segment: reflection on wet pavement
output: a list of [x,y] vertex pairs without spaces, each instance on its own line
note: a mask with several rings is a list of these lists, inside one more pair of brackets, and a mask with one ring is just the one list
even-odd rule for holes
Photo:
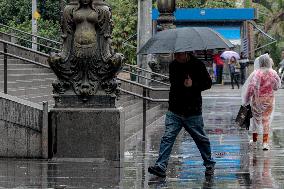
[[140,189],[145,188],[154,189],[165,188],[169,189],[208,188],[251,188],[255,189],[264,188],[284,188],[284,129],[283,125],[284,117],[284,103],[280,101],[284,96],[284,88],[277,93],[275,118],[272,124],[271,150],[267,151],[262,151],[262,149],[252,149],[249,144],[250,138],[250,132],[240,129],[234,125],[234,120],[240,104],[240,90],[231,90],[224,87],[215,87],[210,91],[206,92],[203,100],[204,106],[204,116],[205,128],[211,141],[212,150],[213,156],[217,162],[214,176],[209,177],[205,177],[201,158],[197,148],[192,139],[186,132],[182,131],[178,137],[173,149],[170,160],[166,178],[162,179],[149,174],[147,171],[148,165],[153,165],[158,155],[160,139],[163,133],[164,117],[163,117],[153,125],[147,128],[147,143],[138,142],[136,146],[126,150],[124,162],[121,166],[110,165],[103,162],[91,162],[87,161],[67,162],[59,162],[38,160],[0,159],[0,188],[92,188],[96,189],[113,188],[119,188],[126,189],[131,188]]

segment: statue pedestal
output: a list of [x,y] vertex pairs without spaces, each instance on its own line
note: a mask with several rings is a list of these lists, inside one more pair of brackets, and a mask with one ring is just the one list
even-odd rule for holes
[[123,158],[124,152],[124,136],[125,116],[122,108],[86,108],[80,107],[78,108],[73,107],[69,108],[55,108],[50,111],[50,117],[52,133],[52,154],[54,158],[91,158],[109,161],[118,161]]

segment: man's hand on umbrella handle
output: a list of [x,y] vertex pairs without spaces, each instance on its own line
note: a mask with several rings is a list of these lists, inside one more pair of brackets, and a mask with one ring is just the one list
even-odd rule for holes
[[188,75],[186,80],[185,78],[184,85],[186,87],[191,87],[192,85],[192,80],[190,76]]

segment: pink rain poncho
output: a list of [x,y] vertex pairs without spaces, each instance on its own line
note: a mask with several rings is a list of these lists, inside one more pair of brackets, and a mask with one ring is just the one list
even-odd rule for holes
[[281,82],[277,72],[272,69],[273,62],[269,55],[265,54],[259,57],[259,66],[249,77],[245,83],[242,90],[242,100],[244,105],[250,104],[251,106],[253,117],[253,125],[252,129],[253,133],[264,134],[269,134],[269,126],[272,120],[275,103],[275,94],[274,96],[275,91],[279,89],[281,85]]

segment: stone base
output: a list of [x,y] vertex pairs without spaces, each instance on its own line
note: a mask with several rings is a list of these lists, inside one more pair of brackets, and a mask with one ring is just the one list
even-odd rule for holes
[[55,108],[50,111],[50,115],[53,143],[51,152],[54,158],[94,158],[109,161],[118,161],[123,158],[124,152],[124,137],[125,115],[121,108],[103,108],[99,109],[89,108]]
[[54,95],[55,105],[54,107],[57,108],[115,108],[115,99],[116,99],[115,95],[98,95],[83,97],[75,95]]

